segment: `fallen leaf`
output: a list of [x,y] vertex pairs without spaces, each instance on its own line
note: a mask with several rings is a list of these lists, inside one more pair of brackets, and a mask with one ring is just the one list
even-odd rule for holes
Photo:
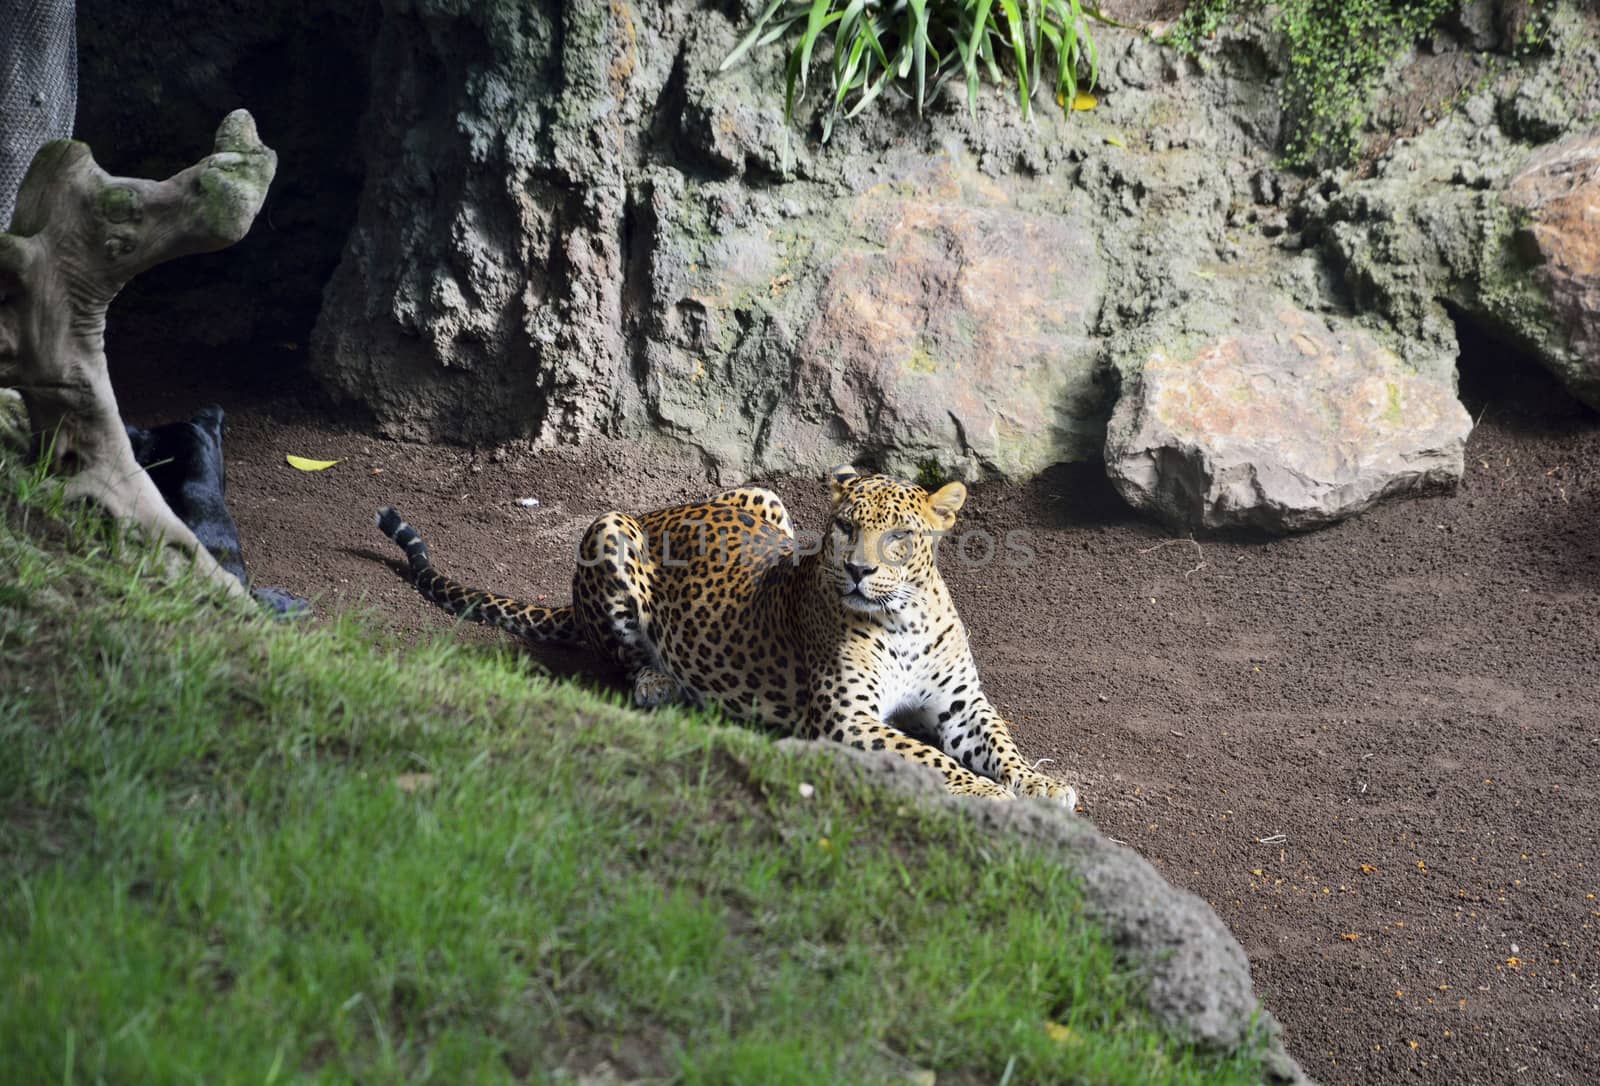
[[1360,869],[1362,873],[1367,874],[1375,873],[1379,870],[1374,865],[1367,863],[1360,864]]
[[435,782],[434,774],[429,773],[405,773],[397,776],[394,780],[395,785],[403,792],[411,794],[424,790],[433,786]]
[[1075,96],[1072,102],[1072,111],[1086,111],[1094,109],[1098,104],[1098,98],[1092,94],[1081,92]]
[[1357,932],[1349,932],[1340,934],[1340,938],[1345,941],[1352,942],[1359,941],[1362,937],[1361,933]]
[[1061,1044],[1074,1044],[1079,1040],[1071,1028],[1058,1022],[1049,1021],[1044,1024],[1045,1031],[1052,1040]]
[[340,462],[339,460],[315,460],[290,454],[285,457],[287,463],[298,470],[306,472],[320,471],[331,467]]

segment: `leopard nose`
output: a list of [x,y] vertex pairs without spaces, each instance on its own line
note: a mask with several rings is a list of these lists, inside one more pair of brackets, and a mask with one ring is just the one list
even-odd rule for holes
[[863,566],[848,561],[844,563],[844,567],[849,575],[857,582],[863,581],[877,571],[877,566]]

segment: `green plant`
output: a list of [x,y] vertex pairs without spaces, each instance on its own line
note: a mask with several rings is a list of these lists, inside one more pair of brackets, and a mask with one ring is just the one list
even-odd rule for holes
[[969,106],[974,111],[982,72],[998,83],[1004,82],[1002,62],[1013,64],[1022,114],[1027,118],[1032,97],[1047,78],[1060,106],[1070,110],[1077,100],[1080,72],[1086,72],[1088,87],[1096,82],[1098,61],[1080,0],[772,0],[721,67],[723,71],[739,62],[751,49],[791,37],[786,75],[785,119],[792,122],[796,101],[806,93],[814,64],[830,48],[831,101],[822,126],[825,141],[839,116],[855,117],[891,86],[906,83],[920,113],[928,94],[959,72],[965,76]]
[[1284,0],[1276,23],[1289,42],[1290,64],[1281,93],[1281,102],[1291,125],[1283,154],[1286,165],[1312,168],[1345,164],[1355,157],[1372,87],[1387,64],[1433,26],[1452,6],[1452,0]]
[[1163,42],[1193,57],[1201,44],[1242,10],[1276,8],[1275,26],[1288,44],[1289,64],[1279,96],[1287,124],[1283,164],[1296,168],[1317,168],[1347,164],[1355,155],[1373,86],[1385,67],[1454,7],[1453,0],[1284,0],[1271,6],[1265,0],[1192,0]]
[[1555,14],[1553,0],[1528,0],[1523,16],[1520,30],[1516,33],[1512,48],[1513,55],[1519,58],[1533,56],[1545,49],[1551,29],[1551,21]]
[[918,461],[915,481],[918,485],[931,492],[944,484],[948,479],[948,474],[936,458],[930,457]]
[[1211,38],[1235,10],[1237,0],[1192,0],[1162,41],[1189,56],[1195,55],[1198,51],[1200,41]]

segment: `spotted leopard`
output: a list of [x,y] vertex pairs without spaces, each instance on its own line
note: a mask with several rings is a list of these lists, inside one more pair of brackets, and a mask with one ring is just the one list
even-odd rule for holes
[[831,739],[862,750],[887,750],[940,771],[952,793],[1004,798],[1028,794],[1075,806],[1075,790],[1036,772],[1017,751],[1007,724],[982,691],[966,632],[936,564],[937,539],[952,529],[967,492],[955,481],[930,494],[918,485],[845,467],[832,472],[832,520],[818,547],[801,547],[780,498],[754,486],[728,491],[702,502],[639,514],[608,512],[593,523],[580,542],[571,606],[546,607],[464,586],[437,571],[422,537],[390,507],[379,511],[378,526],[406,552],[414,583],[424,596],[452,613],[496,625],[528,641],[577,643],[620,662],[631,677],[634,701],[644,707],[679,701],[717,706],[731,715],[806,737]]

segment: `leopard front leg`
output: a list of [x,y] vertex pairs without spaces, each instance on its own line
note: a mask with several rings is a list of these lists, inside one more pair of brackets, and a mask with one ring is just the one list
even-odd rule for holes
[[627,671],[635,704],[642,708],[651,708],[683,700],[683,692],[675,676],[663,665],[652,634],[651,564],[645,532],[634,517],[624,513],[609,513],[596,520],[582,539],[573,587],[574,613],[587,640],[598,652],[619,662]]
[[915,763],[931,767],[943,776],[949,793],[959,795],[972,795],[998,799],[1014,799],[1012,790],[994,780],[978,775],[941,751],[866,713],[842,708],[814,710],[808,720],[807,729],[813,738],[828,739],[864,751],[886,750]]
[[1070,810],[1076,807],[1078,797],[1074,788],[1038,773],[1021,755],[1011,737],[1009,725],[981,692],[971,692],[968,698],[955,697],[937,711],[936,724],[943,749],[971,771],[1002,782],[1018,794],[1051,799]]

